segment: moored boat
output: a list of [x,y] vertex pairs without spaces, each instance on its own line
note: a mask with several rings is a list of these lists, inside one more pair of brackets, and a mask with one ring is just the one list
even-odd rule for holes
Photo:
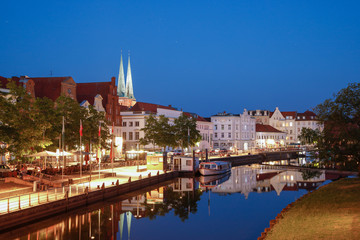
[[200,163],[199,168],[199,172],[203,175],[213,175],[222,174],[231,171],[231,163],[224,161],[213,161],[211,162],[204,162]]

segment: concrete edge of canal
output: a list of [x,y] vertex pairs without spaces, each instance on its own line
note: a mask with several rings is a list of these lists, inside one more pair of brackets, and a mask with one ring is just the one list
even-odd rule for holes
[[77,208],[85,206],[117,196],[128,193],[173,179],[179,176],[179,172],[170,172],[142,179],[110,187],[63,199],[51,202],[28,208],[2,215],[0,215],[0,233],[1,233],[21,225],[29,223],[55,215],[60,213],[64,213]]

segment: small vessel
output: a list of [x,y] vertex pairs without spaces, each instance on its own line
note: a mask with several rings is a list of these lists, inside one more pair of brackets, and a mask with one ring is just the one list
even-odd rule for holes
[[224,161],[213,161],[211,162],[204,162],[200,163],[199,168],[200,173],[203,175],[213,175],[222,174],[231,171],[231,163]]

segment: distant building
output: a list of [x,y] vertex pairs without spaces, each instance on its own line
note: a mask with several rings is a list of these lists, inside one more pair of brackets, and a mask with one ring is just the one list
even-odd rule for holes
[[270,116],[269,125],[283,132],[287,132],[287,137],[286,139],[287,143],[297,143],[296,130],[296,126],[295,124],[297,113],[296,111],[282,112],[276,107],[275,111],[270,114]]
[[255,148],[255,136],[256,138],[255,129],[255,118],[249,115],[245,108],[243,114],[219,113],[216,115],[211,116],[211,121],[214,125],[213,147],[216,148],[231,150],[244,150],[246,151]]
[[209,118],[209,120],[198,115],[194,113],[192,113],[184,112],[185,115],[192,118],[195,118],[197,123],[196,128],[199,132],[201,136],[201,140],[197,146],[194,148],[202,151],[205,151],[205,149],[211,150],[212,146],[213,130],[213,124]]
[[256,124],[256,147],[259,148],[272,148],[286,146],[286,133],[279,130],[269,125],[261,124]]
[[115,148],[115,157],[119,157],[122,151],[121,128],[121,118],[120,111],[128,108],[123,106],[119,105],[119,100],[116,89],[115,80],[113,76],[110,82],[101,82],[79,83],[77,85],[77,98],[81,106],[86,107],[86,108],[90,105],[94,106],[97,111],[105,113],[105,118],[109,124],[108,127],[110,131],[110,134],[112,134],[112,129],[114,125],[113,132],[117,148]]
[[144,146],[140,146],[139,142],[140,138],[144,138],[144,133],[141,129],[145,127],[146,119],[150,114],[154,114],[156,116],[164,115],[164,116],[169,118],[170,121],[174,121],[174,119],[179,117],[183,112],[174,108],[170,105],[166,106],[156,104],[141,102],[137,102],[134,106],[127,110],[121,111],[122,123],[122,136],[126,150],[138,150],[143,148],[147,150],[152,150],[155,148],[159,149],[159,147],[151,144]]
[[309,128],[313,130],[319,130],[320,132],[322,131],[324,127],[323,124],[321,124],[317,116],[314,112],[308,110],[303,113],[298,113],[296,119],[296,139],[299,143],[300,142],[299,137],[303,128]]
[[256,124],[260,124],[269,125],[270,111],[266,110],[251,110],[247,112],[249,113],[248,114],[256,119]]

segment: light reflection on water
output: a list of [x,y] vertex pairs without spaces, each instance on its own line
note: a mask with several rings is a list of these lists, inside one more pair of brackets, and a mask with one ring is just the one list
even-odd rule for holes
[[232,168],[231,174],[216,176],[193,178],[178,178],[168,185],[154,188],[143,192],[138,192],[100,203],[70,213],[57,216],[0,235],[0,239],[124,239],[222,239],[256,239],[272,219],[288,204],[300,197],[308,191],[314,190],[329,178],[337,178],[334,174],[330,175],[323,171],[313,171],[297,170],[267,166],[252,165]]

